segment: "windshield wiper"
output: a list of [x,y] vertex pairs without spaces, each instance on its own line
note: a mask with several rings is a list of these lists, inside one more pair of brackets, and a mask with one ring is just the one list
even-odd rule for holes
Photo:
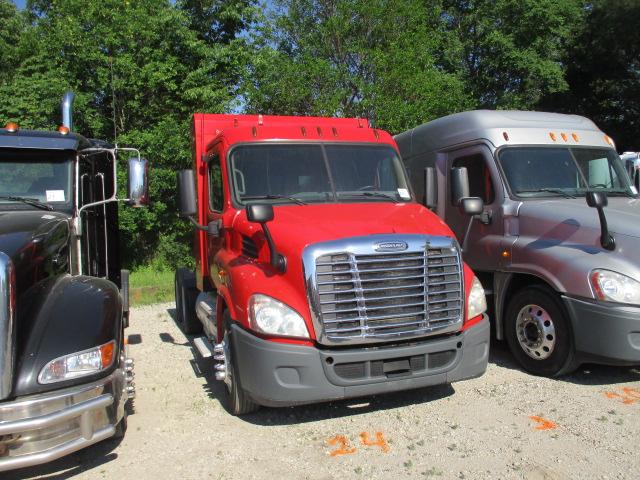
[[357,197],[361,196],[372,197],[384,198],[389,199],[397,203],[399,200],[395,197],[391,195],[381,192],[371,192],[367,191],[365,192],[338,192],[338,196],[353,196]]
[[525,193],[555,193],[560,195],[566,198],[574,199],[577,197],[574,195],[572,195],[565,191],[561,189],[557,188],[542,188],[538,189],[524,190],[519,190],[515,192],[516,194]]
[[55,209],[52,206],[42,202],[35,198],[24,197],[16,196],[0,196],[0,200],[5,200],[17,202],[21,202],[42,209],[51,211]]
[[241,197],[241,201],[248,200],[273,199],[275,200],[280,199],[284,199],[289,200],[299,205],[307,205],[307,203],[295,197],[283,195],[279,195],[269,194],[270,195],[248,196]]

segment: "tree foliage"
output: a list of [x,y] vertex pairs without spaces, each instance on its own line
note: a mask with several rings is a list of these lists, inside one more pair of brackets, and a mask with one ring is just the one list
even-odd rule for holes
[[260,5],[251,0],[28,0],[26,10],[18,11],[10,0],[0,0],[0,122],[17,121],[24,127],[52,129],[60,122],[59,101],[63,91],[73,89],[77,95],[74,118],[77,132],[138,148],[151,160],[151,209],[121,210],[123,253],[129,266],[155,261],[171,266],[189,259],[191,227],[175,217],[175,170],[189,166],[191,158],[190,119],[193,112],[253,112],[300,115],[363,116],[372,119],[377,126],[395,133],[447,114],[473,108],[543,109],[588,115],[616,138],[624,148],[640,148],[635,139],[640,123],[640,29],[640,8],[636,0],[289,0],[271,0]]
[[640,3],[636,0],[622,0],[612,1],[596,0],[587,5],[584,18],[566,52],[563,62],[567,65],[566,80],[569,86],[567,94],[550,96],[544,100],[544,107],[557,109],[567,112],[583,114],[590,118],[614,138],[620,151],[627,150],[640,150],[640,28]]

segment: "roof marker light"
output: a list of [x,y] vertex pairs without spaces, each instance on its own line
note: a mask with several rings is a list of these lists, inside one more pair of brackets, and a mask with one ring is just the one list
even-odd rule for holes
[[301,126],[301,132],[303,137],[306,137],[307,134],[306,129],[304,126]]
[[252,128],[252,133],[253,137],[257,137],[257,129],[254,125]]
[[14,122],[8,122],[5,126],[4,128],[9,132],[12,133],[16,132],[19,128],[18,124]]
[[577,134],[576,133],[572,133],[572,137],[575,142],[579,142],[579,138]]
[[318,126],[317,128],[317,132],[319,137],[323,137],[321,136],[323,135],[321,127]]
[[613,140],[607,135],[605,135],[604,138],[607,143],[613,147],[615,146]]
[[556,133],[550,132],[549,131],[549,135],[551,139],[555,142],[557,139],[556,135],[554,134]]
[[509,141],[509,137],[507,132],[505,132],[507,131],[503,132],[503,136],[505,140],[505,141]]
[[261,126],[263,125],[263,116],[264,115],[260,114],[258,116],[258,125]]
[[238,118],[236,118],[238,117],[234,118],[234,127],[238,127]]
[[63,125],[62,125],[58,127],[58,132],[63,135],[67,135],[69,132],[69,128]]
[[332,127],[332,132],[334,137],[338,137],[338,132],[336,128],[337,127]]
[[378,138],[379,140],[379,133],[377,129],[374,129],[374,134],[377,140]]
[[565,133],[561,133],[561,137],[565,142],[568,141],[568,137]]

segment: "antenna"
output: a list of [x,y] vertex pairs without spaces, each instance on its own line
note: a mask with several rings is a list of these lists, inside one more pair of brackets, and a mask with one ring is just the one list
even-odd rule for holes
[[109,57],[110,69],[111,78],[112,98],[112,107],[113,119],[114,139],[114,143],[117,148],[117,135],[116,112],[116,98],[115,89],[114,76],[113,61],[113,57],[111,56]]

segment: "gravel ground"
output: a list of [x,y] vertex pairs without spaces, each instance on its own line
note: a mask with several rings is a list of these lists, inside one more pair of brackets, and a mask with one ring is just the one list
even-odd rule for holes
[[3,475],[3,479],[27,478],[130,479],[274,479],[287,478],[324,480],[350,478],[435,478],[616,479],[640,477],[640,369],[588,366],[560,381],[529,376],[519,370],[501,344],[494,348],[487,373],[481,378],[457,384],[352,401],[281,409],[265,409],[241,418],[231,416],[225,409],[223,385],[212,378],[212,372],[199,373],[206,365],[195,362],[192,346],[173,321],[174,305],[170,303],[133,309],[130,329],[130,354],[135,358],[137,395],[125,438],[119,442],[110,440],[52,463]]

